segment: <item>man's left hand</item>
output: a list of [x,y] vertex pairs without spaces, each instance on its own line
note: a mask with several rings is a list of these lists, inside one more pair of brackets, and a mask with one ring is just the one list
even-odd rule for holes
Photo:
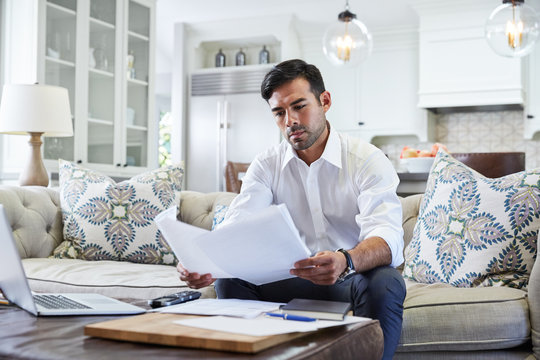
[[304,279],[309,280],[318,285],[333,285],[337,280],[340,274],[344,271],[347,266],[346,259],[343,254],[329,251],[323,251],[316,254],[315,256],[299,261],[294,264],[294,269],[290,269],[290,274],[297,276]]

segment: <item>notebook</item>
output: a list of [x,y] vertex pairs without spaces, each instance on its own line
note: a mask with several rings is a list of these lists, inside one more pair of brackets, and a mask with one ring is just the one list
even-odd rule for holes
[[351,308],[351,304],[347,302],[328,301],[322,300],[303,299],[295,298],[280,308],[283,313],[293,315],[297,315],[326,320],[343,320],[345,316]]
[[5,298],[23,309],[36,316],[75,315],[104,315],[127,314],[137,314],[146,312],[145,309],[108,297],[98,294],[89,293],[77,294],[32,294],[24,270],[4,208],[0,203],[0,288]]

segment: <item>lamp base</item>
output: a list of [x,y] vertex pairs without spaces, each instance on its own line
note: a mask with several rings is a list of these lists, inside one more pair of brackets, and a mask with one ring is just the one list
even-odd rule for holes
[[30,156],[19,178],[19,182],[20,186],[42,186],[47,187],[49,183],[49,178],[42,160],[41,151],[41,147],[42,143],[41,138],[42,132],[30,132],[30,139],[28,143],[31,148]]

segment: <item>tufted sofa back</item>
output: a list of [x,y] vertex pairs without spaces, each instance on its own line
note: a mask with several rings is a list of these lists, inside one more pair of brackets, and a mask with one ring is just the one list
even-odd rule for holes
[[236,193],[222,192],[204,193],[192,191],[182,191],[180,201],[180,211],[178,217],[183,222],[209,230],[212,228],[213,216],[215,209],[217,205],[224,205],[228,206],[236,196]]
[[[0,204],[3,204],[16,241],[16,245],[22,258],[33,258],[48,257],[63,240],[62,216],[58,191],[53,189],[35,186],[28,186],[24,187],[4,185],[0,185]],[[185,222],[208,230],[212,228],[213,215],[217,205],[229,205],[237,194],[224,192],[203,193],[192,191],[182,191],[180,198],[180,210],[178,218]],[[422,194],[401,198],[403,209],[403,223],[405,247],[409,243],[417,218]]]
[[[10,224],[12,228],[16,244],[21,258],[39,258],[48,257],[63,240],[63,232],[62,215],[58,190],[36,186],[27,186],[23,187],[4,185],[0,185],[0,202],[4,207]],[[182,191],[180,198],[180,211],[179,218],[188,223],[207,229],[211,229],[214,211],[216,204],[228,205],[237,194],[219,192],[206,194],[188,191]]]
[[46,257],[51,254],[55,247],[59,245],[63,239],[62,230],[62,220],[59,197],[58,191],[47,188],[36,186],[28,186],[24,187],[4,185],[0,187],[0,203],[4,205],[9,222],[12,228],[17,247],[21,258],[42,257]]

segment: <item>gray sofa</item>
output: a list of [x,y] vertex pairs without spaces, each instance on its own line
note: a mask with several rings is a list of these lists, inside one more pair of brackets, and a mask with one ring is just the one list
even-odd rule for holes
[[[468,359],[520,359],[540,357],[540,266],[535,266],[531,275],[528,292],[510,288],[455,288],[441,284],[426,285],[407,281],[407,296],[405,301],[403,329],[396,359]],[[182,290],[186,285],[179,280],[175,267],[166,265],[151,265],[109,261],[91,261],[47,258],[62,240],[62,223],[58,192],[49,188],[5,186],[0,186],[0,202],[5,207],[31,288],[38,292],[97,292],[114,297],[148,299]],[[227,205],[236,194],[228,193],[211,193],[207,194],[185,191],[181,193],[180,216],[183,221],[210,230],[216,204]],[[402,199],[405,242],[410,241],[418,213],[422,195],[414,195]],[[202,290],[204,298],[215,296],[212,286]]]

